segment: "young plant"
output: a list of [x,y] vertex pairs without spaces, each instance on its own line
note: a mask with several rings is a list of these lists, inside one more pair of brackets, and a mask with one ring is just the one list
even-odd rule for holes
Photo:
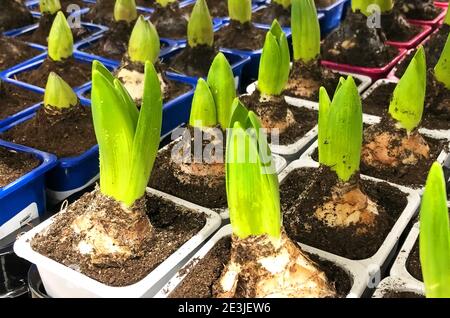
[[228,132],[226,156],[226,187],[230,218],[233,233],[231,258],[224,270],[219,280],[220,286],[217,297],[324,297],[336,295],[334,289],[328,282],[326,277],[295,243],[288,238],[282,229],[278,179],[275,171],[268,168],[266,159],[272,160],[266,138],[258,118],[253,112],[247,111],[237,98],[233,104],[234,112],[232,118],[236,120]]
[[359,10],[359,11],[367,16],[374,14],[374,10],[375,8],[379,8],[381,13],[388,12],[393,9],[393,0],[352,0],[352,11],[355,12]]
[[277,20],[274,20],[270,29],[267,33],[259,66],[258,87],[259,91],[265,96],[279,96],[283,91],[288,81],[290,69],[290,54],[286,36],[282,30]]
[[447,89],[450,89],[450,34],[447,39],[446,43],[439,59],[434,69],[434,74],[436,79],[440,82],[444,84]]
[[189,121],[189,125],[192,127],[201,128],[210,128],[214,127],[218,124],[217,119],[216,105],[213,96],[209,87],[207,83],[203,78],[199,78],[193,98]]
[[236,21],[240,22],[242,24],[246,23],[251,22],[252,14],[252,1],[250,0],[228,0],[228,10],[230,19]]
[[314,0],[292,0],[291,17],[292,40],[293,44],[294,60],[297,61],[301,61],[305,63],[316,60],[320,53],[320,27]]
[[209,11],[208,7],[205,0],[197,0],[192,11],[191,16],[188,23],[188,43],[191,48],[201,45],[205,45],[212,48],[214,41],[214,36],[212,20]]
[[139,16],[133,29],[130,38],[128,48],[128,54],[131,61],[136,62],[144,63],[147,61],[154,63],[157,61],[160,53],[160,41],[159,36],[155,27],[149,20],[145,20],[143,16]]
[[450,26],[450,10],[447,10],[447,12],[443,23],[446,25]]
[[422,201],[420,212],[420,235],[419,239],[420,247],[420,257],[426,296],[428,298],[450,298],[450,231],[449,218],[447,204],[445,180],[442,168],[439,163],[435,162],[431,168],[427,179]]
[[395,88],[391,102],[389,106],[389,113],[397,122],[400,126],[410,132],[418,126],[421,121],[424,105],[426,86],[426,67],[425,54],[422,45],[417,51],[404,74]]
[[39,3],[40,12],[43,14],[48,14],[52,15],[61,10],[61,5],[59,0],[40,0]]
[[137,10],[135,0],[117,0],[115,1],[114,12],[114,19],[116,22],[120,21],[124,21],[130,23],[136,20],[137,16]]
[[281,6],[285,9],[288,9],[291,5],[291,0],[272,0],[273,3],[276,3]]
[[156,0],[156,4],[157,2],[161,7],[165,7],[170,4],[177,1],[178,0]]
[[56,16],[52,24],[49,35],[48,40],[48,54],[50,58],[54,61],[61,61],[70,57],[73,53],[73,37],[71,29],[63,13],[59,11]]
[[70,86],[59,76],[55,73],[51,72],[48,78],[45,89],[44,100],[44,106],[52,110],[57,109],[60,111],[64,109],[77,105],[78,99],[76,95]]

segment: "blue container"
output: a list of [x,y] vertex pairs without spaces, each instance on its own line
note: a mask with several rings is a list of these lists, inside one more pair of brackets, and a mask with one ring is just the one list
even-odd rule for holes
[[[98,146],[96,145],[91,148],[79,156],[67,158],[58,158],[56,164],[46,175],[46,188],[47,194],[52,203],[56,203],[61,201],[73,194],[81,190],[90,185],[98,179],[99,175],[99,161]],[[37,108],[32,114],[31,114],[18,120],[11,124],[0,128],[0,132],[4,132],[34,117],[36,114]],[[80,102],[87,107],[90,105],[80,100]]]
[[[244,68],[250,61],[250,57],[247,55],[241,54],[228,50],[220,49],[220,51],[224,53],[232,68],[235,77],[236,87],[239,87],[243,73]],[[168,71],[165,73],[172,79],[191,84],[196,86],[199,77],[194,77]],[[169,60],[183,49],[184,49],[186,45],[184,45],[173,51],[169,54],[163,59],[162,58],[163,63]]]
[[[38,93],[44,94],[45,89],[40,87],[23,82],[14,78],[17,74],[29,71],[38,68],[44,61],[47,57],[47,53],[44,53],[39,56],[17,65],[0,73],[0,77],[4,79],[6,82],[11,83],[26,89],[34,91]],[[95,57],[87,54],[80,54],[74,51],[73,57],[77,60],[81,62],[91,64]],[[91,84],[90,81],[72,89],[76,92]],[[111,70],[117,67],[117,65],[106,63],[105,62],[105,66]]]
[[44,215],[46,210],[45,191],[45,174],[56,165],[56,157],[52,155],[26,147],[0,140],[0,147],[20,152],[30,153],[39,159],[41,163],[38,167],[6,186],[0,189],[0,239],[9,234],[31,220]]
[[325,15],[324,19],[320,23],[322,35],[324,36],[330,33],[334,28],[338,27],[343,17],[344,12],[344,8],[346,8],[348,4],[348,0],[337,0],[336,2],[328,7],[318,9],[318,13],[322,13]]

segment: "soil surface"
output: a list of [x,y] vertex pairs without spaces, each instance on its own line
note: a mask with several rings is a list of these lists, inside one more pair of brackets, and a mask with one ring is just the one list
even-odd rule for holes
[[107,32],[97,41],[82,50],[89,53],[103,57],[112,59],[117,60],[121,60],[124,54],[127,52],[129,39],[134,25],[133,23],[128,23],[124,21],[120,21],[111,24]]
[[6,148],[0,147],[0,188],[1,188],[11,183],[34,169],[41,164],[39,160],[31,154],[25,153],[12,151]]
[[[113,262],[109,265],[98,266],[92,263],[88,257],[82,255],[73,249],[77,244],[80,238],[73,235],[63,242],[59,239],[72,221],[83,211],[84,206],[93,200],[98,200],[98,192],[94,191],[83,195],[78,201],[68,207],[67,212],[58,214],[57,219],[49,228],[45,236],[38,235],[33,238],[31,245],[34,250],[54,260],[72,268],[78,268],[80,272],[94,279],[110,286],[126,286],[140,281],[178,249],[182,245],[202,229],[206,221],[205,216],[201,214],[176,205],[153,195],[146,195],[146,212],[153,226],[150,237],[142,243],[142,249],[139,254],[118,265]],[[105,208],[116,208],[116,202],[110,199],[105,204]],[[101,220],[106,223],[115,222],[114,213],[107,214],[110,219]]]
[[91,79],[91,64],[77,60],[72,57],[62,61],[53,61],[47,57],[44,61],[38,68],[16,74],[16,78],[21,81],[43,88],[45,88],[50,73],[54,72],[63,78],[72,88],[80,86],[90,81]]
[[0,72],[27,60],[38,55],[38,54],[42,52],[38,50],[31,47],[25,43],[19,40],[14,38],[10,38],[0,35]]
[[82,154],[96,144],[96,140],[92,121],[91,108],[77,105],[61,112],[54,110],[48,110],[42,106],[37,112],[36,116],[31,119],[24,122],[1,134],[2,138],[15,143],[24,145],[50,153],[55,154],[58,158],[70,157],[74,157]]
[[186,75],[193,77],[206,77],[208,73],[210,67],[214,59],[218,52],[218,50],[212,47],[209,47],[205,45],[199,45],[194,48],[187,47],[182,50],[178,54],[171,58],[167,61],[168,68],[166,70]]
[[258,50],[263,48],[264,43],[267,30],[255,27],[252,23],[249,22],[242,24],[236,21],[231,20],[229,24],[221,28],[214,34],[215,38],[215,44],[217,47],[224,48],[241,50],[246,51],[253,51]]
[[420,281],[424,281],[423,280],[422,270],[420,260],[419,244],[419,240],[417,240],[414,245],[412,250],[407,259],[406,264],[407,271],[415,278]]
[[21,1],[11,0],[3,0],[1,3],[2,7],[0,11],[0,32],[8,31],[9,30],[18,28],[33,24],[33,18],[31,14],[28,10],[26,6]]
[[[325,87],[328,93],[333,94],[339,82],[340,75],[328,69],[321,66],[318,59],[307,64],[300,61],[295,61],[290,74],[289,81],[286,87],[285,94],[288,96],[292,96],[318,102],[319,98],[319,90],[321,86]],[[356,78],[355,81],[359,81]]]
[[[212,249],[193,267],[183,268],[180,273],[189,270],[188,274],[172,293],[169,296],[169,298],[212,298],[215,284],[220,277],[225,265],[229,262],[231,251],[231,237],[224,237],[216,243]],[[330,262],[320,259],[317,255],[310,254],[309,256],[326,275],[331,285],[335,285],[338,297],[345,297],[351,289],[351,279],[344,270]]]
[[160,37],[165,38],[178,39],[182,39],[187,37],[187,29],[189,14],[180,9],[178,3],[172,3],[164,8],[159,5],[155,5],[155,10],[151,16],[151,21],[155,26],[157,30]]
[[[429,76],[427,83],[427,93],[425,101],[425,107],[422,121],[420,125],[422,127],[430,129],[440,129],[445,130],[450,129],[450,91],[446,89],[444,85],[434,80],[434,76]],[[363,109],[364,113],[379,116],[384,116],[387,112],[396,84],[392,83],[387,83],[376,88],[367,98],[362,101]]]
[[[360,169],[362,174],[388,181],[396,184],[408,186],[414,188],[422,187],[425,183],[430,168],[432,164],[438,157],[442,150],[447,149],[447,145],[448,141],[434,139],[423,136],[430,148],[429,158],[428,159],[421,157],[415,165],[406,165],[401,163],[395,167],[384,167],[384,169],[372,167],[365,164],[362,159]],[[394,132],[394,122],[386,117],[385,116],[379,124],[373,125],[366,129],[364,129],[364,136],[363,145],[364,145],[371,141],[373,135],[379,132]],[[406,134],[406,130],[404,130],[400,133]]]
[[[443,25],[438,32],[432,34],[424,45],[424,47],[426,58],[427,69],[434,68],[438,61],[442,52],[450,31],[450,26],[447,25]],[[407,54],[405,58],[397,65],[397,69],[395,73],[395,77],[401,78],[416,52],[416,48],[414,50]]]
[[0,121],[25,109],[31,106],[36,104],[42,100],[43,96],[34,92],[20,88],[20,87],[5,82],[1,82],[0,85]]
[[425,296],[413,292],[399,291],[394,291],[390,290],[383,294],[383,298],[425,298]]
[[[223,209],[227,207],[227,201],[225,185],[224,164],[219,162],[210,164],[207,163],[196,155],[196,150],[202,155],[208,151],[206,147],[210,147],[211,141],[206,140],[207,136],[203,135],[203,143],[201,151],[195,149],[195,145],[193,139],[196,133],[200,133],[201,130],[189,128],[190,136],[183,136],[184,143],[180,141],[175,142],[169,145],[167,149],[162,150],[158,153],[150,179],[149,186],[164,192],[168,193],[185,200],[212,209]],[[172,152],[179,151],[177,155],[182,156],[184,149],[186,155],[189,156],[191,163],[182,163],[172,159]],[[225,146],[226,142],[225,140],[217,145],[217,157],[222,153],[222,159],[225,154]],[[213,138],[213,141],[221,142],[220,139]],[[184,144],[187,148],[183,149]]]
[[386,37],[384,33],[381,29],[367,27],[367,17],[359,12],[348,12],[346,18],[337,29],[327,36],[322,45],[322,56],[324,60],[356,66],[369,67],[382,67],[389,63],[398,53],[398,49],[385,45]]
[[[38,28],[33,31],[28,32],[17,37],[23,41],[35,43],[40,45],[47,46],[47,41],[53,21],[56,15],[43,14],[39,20],[39,24]],[[73,39],[75,43],[76,42],[84,38],[88,37],[92,32],[86,28],[82,26],[79,28],[72,28]]]
[[410,24],[400,10],[396,6],[390,12],[381,15],[381,25],[382,29],[386,36],[387,40],[401,42],[406,42],[410,40],[419,34],[422,30],[422,28],[418,26]]
[[364,259],[374,255],[378,250],[407,204],[407,198],[406,194],[384,182],[376,182],[359,179],[358,183],[362,191],[367,194],[370,199],[378,205],[378,213],[372,226],[365,226],[353,224],[347,227],[331,227],[313,215],[316,209],[331,198],[331,188],[337,184],[337,175],[328,168],[323,166],[319,168],[303,168],[297,169],[290,173],[280,186],[280,193],[282,210],[284,214],[283,221],[287,233],[293,240],[354,260]]
[[252,18],[253,22],[271,25],[276,18],[282,27],[290,27],[291,21],[291,13],[290,6],[287,10],[281,5],[275,2],[271,2],[264,8],[257,11],[253,13]]
[[[251,95],[245,95],[241,96],[242,103],[250,110],[254,111],[261,120],[263,127],[269,130],[276,128],[280,128],[279,141],[279,145],[288,145],[294,143],[301,138],[317,124],[318,115],[316,111],[308,109],[304,107],[297,107],[287,104],[283,97],[274,97],[272,100],[265,102],[260,101],[261,96],[258,90],[257,90]],[[270,131],[267,131],[269,142],[273,142],[271,136]]]
[[[213,17],[227,17],[228,15],[228,9],[227,0],[206,0],[210,14]],[[181,9],[184,14],[190,15],[194,6],[194,4],[190,5],[188,5],[182,8]]]
[[86,14],[82,16],[82,19],[86,21],[93,22],[99,24],[103,24],[109,26],[114,20],[114,14],[113,16],[114,10],[115,0],[97,0],[95,4],[88,4],[90,11]]
[[434,4],[434,0],[396,0],[394,6],[398,8],[408,19],[425,20],[432,20],[436,18],[442,11],[442,9],[435,6]]

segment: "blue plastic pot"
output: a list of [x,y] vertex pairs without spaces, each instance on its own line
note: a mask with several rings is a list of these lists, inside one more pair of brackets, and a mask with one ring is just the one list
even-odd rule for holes
[[322,13],[326,16],[320,22],[321,32],[323,36],[329,34],[334,28],[338,27],[344,15],[345,11],[349,4],[349,0],[337,0],[336,2],[329,6],[325,8],[318,9],[318,13]]
[[[29,71],[38,68],[44,61],[47,57],[47,53],[43,53],[37,57],[22,63],[11,68],[1,73],[1,77],[8,83],[12,83],[23,88],[34,91],[39,93],[44,94],[45,90],[43,88],[20,81],[14,78],[17,74]],[[95,56],[90,55],[86,54],[80,54],[74,51],[73,57],[77,60],[81,62],[91,64],[94,59],[95,61]],[[90,85],[90,81],[72,89],[76,92],[85,87]],[[117,65],[108,63],[105,62],[105,66],[111,70],[117,67]]]
[[[77,157],[63,158],[58,158],[55,166],[47,172],[45,181],[47,194],[50,200],[54,203],[60,202],[71,195],[87,187],[96,181],[99,177],[99,162],[98,145],[96,145]],[[0,128],[0,132],[4,132],[34,117],[38,108],[42,106],[42,102],[37,109],[31,114],[18,120],[11,124]],[[90,106],[85,101],[79,100],[86,107]]]
[[0,189],[0,239],[6,236],[26,223],[44,214],[46,210],[45,187],[45,174],[56,165],[56,157],[46,153],[26,147],[0,140],[0,147],[20,152],[30,153],[39,159],[41,163],[38,167],[6,186]]
[[[240,54],[236,52],[231,52],[230,50],[220,49],[224,54],[228,60],[232,68],[235,77],[236,87],[239,87],[243,73],[244,67],[250,62],[250,58],[248,55]],[[199,77],[194,77],[169,71],[166,71],[166,74],[172,79],[191,84],[196,85]],[[167,63],[171,58],[177,54],[187,46],[183,45],[178,48],[178,49],[173,51],[161,60],[163,63]]]

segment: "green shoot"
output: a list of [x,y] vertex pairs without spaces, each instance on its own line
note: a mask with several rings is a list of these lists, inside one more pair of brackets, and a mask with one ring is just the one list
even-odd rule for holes
[[435,78],[440,82],[444,84],[447,89],[450,89],[450,34],[447,39],[446,43],[439,59],[434,69]]
[[443,23],[446,25],[449,25],[450,27],[450,10],[447,10],[447,12]]
[[128,48],[128,54],[131,61],[145,63],[146,61],[150,61],[153,63],[157,62],[160,52],[160,41],[159,36],[154,25],[150,21],[146,21],[143,16],[139,16],[133,29],[130,38]]
[[236,21],[240,22],[242,24],[246,23],[251,21],[252,15],[252,1],[250,0],[228,0],[228,10],[230,19]]
[[44,107],[51,107],[59,109],[69,108],[76,105],[78,101],[78,99],[76,95],[70,86],[59,76],[56,73],[52,72],[49,75],[46,85],[44,97]]
[[272,0],[272,2],[276,3],[282,6],[284,9],[288,9],[291,4],[291,0]]
[[424,107],[424,103],[426,87],[426,65],[424,49],[420,46],[404,74],[395,88],[391,102],[389,106],[389,113],[399,124],[403,128],[409,132],[417,127],[421,120]]
[[294,60],[297,61],[301,60],[306,63],[311,61],[317,59],[320,53],[320,27],[314,0],[292,0],[291,17],[292,40],[293,44]]
[[335,172],[341,181],[346,182],[359,170],[361,148],[363,127],[361,102],[356,85],[352,77],[350,76],[345,80],[341,79],[342,83],[335,93],[331,103],[325,89],[321,88],[320,92],[319,107],[319,138],[318,142],[319,158],[320,163],[329,167]]
[[72,56],[73,50],[73,37],[71,29],[63,13],[59,11],[56,16],[52,24],[49,35],[48,40],[48,54],[50,58],[54,61],[61,61]]
[[52,15],[61,10],[61,5],[59,0],[40,0],[39,3],[40,12],[43,14],[48,14]]
[[117,0],[115,1],[114,12],[114,19],[116,22],[121,21],[125,21],[129,23],[130,23],[137,19],[137,10],[135,0]]
[[165,7],[171,3],[175,2],[177,0],[156,0],[156,1],[160,6]]
[[268,235],[274,238],[279,238],[281,234],[281,217],[278,180],[276,172],[268,170],[264,158],[264,153],[271,159],[270,151],[267,145],[266,135],[260,130],[261,126],[258,118],[252,111],[244,113],[245,108],[236,98],[233,108],[239,111],[241,115],[231,117],[240,119],[232,124],[227,138],[226,157],[226,185],[228,204],[233,234],[242,239],[254,235]]
[[352,11],[355,12],[358,10],[367,16],[374,14],[373,9],[375,8],[372,6],[376,6],[380,9],[381,13],[388,12],[393,9],[393,0],[352,0]]
[[420,212],[420,236],[419,240],[420,246],[420,257],[425,288],[426,298],[450,298],[450,232],[448,211],[447,206],[445,180],[443,172],[439,163],[435,162],[431,168],[427,179],[422,201]]
[[208,84],[216,105],[217,120],[224,131],[228,126],[230,122],[231,112],[231,106],[236,95],[235,82],[232,68],[223,53],[218,53],[213,62],[208,73],[207,80]]
[[208,7],[205,0],[197,0],[192,11],[191,16],[188,23],[188,42],[189,46],[193,48],[199,45],[204,45],[212,47],[214,40],[214,36],[212,20],[209,11]]
[[213,127],[217,125],[217,120],[216,105],[214,101],[214,98],[207,83],[204,79],[200,78],[198,81],[194,95],[191,109],[189,123],[191,127],[203,128],[204,127]]
[[144,89],[141,107],[139,111],[121,83],[111,75],[101,63],[94,63],[92,74],[92,110],[95,132],[99,146],[100,158],[100,188],[102,193],[130,206],[138,199],[144,195],[145,191],[157,153],[159,144],[162,120],[162,98],[159,79],[156,71],[152,63],[148,61],[145,64],[145,72]]
[[290,55],[286,36],[282,30],[277,20],[274,20],[270,29],[267,33],[259,66],[258,89],[262,94],[272,96],[277,96],[281,94],[288,81],[290,69]]

